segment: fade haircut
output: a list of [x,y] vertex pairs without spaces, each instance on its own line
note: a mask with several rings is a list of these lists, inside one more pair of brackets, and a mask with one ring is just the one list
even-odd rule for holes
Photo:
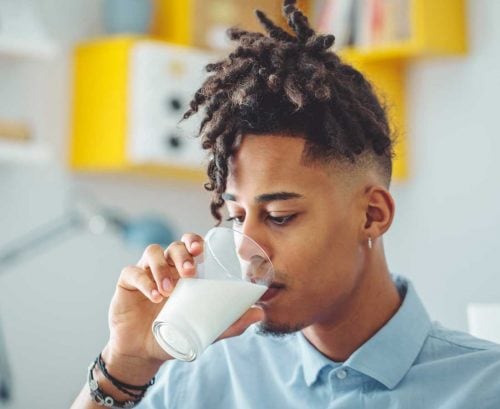
[[306,142],[303,155],[305,160],[326,163],[348,163],[354,166],[375,167],[383,179],[385,184],[389,186],[392,170],[393,144],[385,108],[375,94],[372,86],[359,71],[342,61],[337,54],[329,50],[336,38],[330,34],[317,34],[310,26],[307,18],[296,6],[296,0],[284,0],[283,14],[291,29],[291,33],[278,26],[261,11],[257,10],[255,14],[267,33],[251,32],[235,27],[228,29],[228,37],[239,44],[225,59],[206,65],[206,71],[211,73],[195,94],[182,119],[186,119],[204,107],[199,133],[202,139],[202,148],[209,151],[208,178],[205,188],[212,192],[211,213],[220,222],[222,218],[220,210],[224,203],[222,196],[226,189],[230,159],[237,151],[245,134],[270,134],[303,137]]

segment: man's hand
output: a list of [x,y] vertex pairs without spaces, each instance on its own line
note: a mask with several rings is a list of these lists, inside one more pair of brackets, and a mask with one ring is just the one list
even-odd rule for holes
[[[103,354],[105,362],[107,357],[117,362],[118,358],[153,368],[158,367],[165,361],[172,358],[157,344],[151,329],[152,323],[159,313],[180,277],[193,277],[195,273],[194,258],[203,252],[203,238],[195,234],[185,234],[180,241],[172,242],[165,251],[158,245],[153,244],[147,247],[137,265],[125,267],[122,271],[110,306],[109,315],[110,339]],[[262,319],[264,313],[258,308],[251,308],[218,338],[218,339],[239,335],[251,324]]]

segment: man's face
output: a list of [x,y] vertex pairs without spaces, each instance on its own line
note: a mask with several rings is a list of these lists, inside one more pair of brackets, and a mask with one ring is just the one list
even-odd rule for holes
[[334,322],[345,313],[347,303],[362,278],[364,262],[362,248],[365,241],[362,231],[365,220],[362,176],[351,176],[347,179],[345,171],[336,171],[334,166],[303,164],[304,139],[293,137],[280,137],[269,135],[248,135],[244,139],[231,164],[225,197],[230,218],[234,218],[232,227],[248,235],[260,244],[269,256],[276,270],[274,289],[267,294],[273,297],[258,303],[265,311],[265,318],[261,325],[264,330],[281,333],[299,330],[313,324]]

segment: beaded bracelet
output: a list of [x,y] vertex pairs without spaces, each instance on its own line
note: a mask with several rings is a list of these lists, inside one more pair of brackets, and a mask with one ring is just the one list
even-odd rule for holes
[[[94,380],[93,371],[102,359],[100,356],[88,366],[88,383],[91,397],[98,405],[113,408],[133,408],[141,401],[148,387],[154,383],[154,377],[147,385],[141,386],[136,386],[124,384],[114,378],[118,383],[131,387],[134,389],[139,389],[143,391],[137,395],[126,392],[130,395],[136,397],[136,399],[124,401],[119,401],[103,392],[99,387],[99,384],[95,378]],[[102,361],[102,365],[104,366],[104,361]],[[106,371],[107,375],[110,376],[108,372]]]
[[99,355],[97,363],[100,371],[104,376],[107,379],[118,389],[122,392],[130,396],[133,400],[142,399],[144,395],[146,390],[142,390],[138,393],[134,393],[127,389],[126,388],[127,384],[122,383],[115,378],[111,376],[107,370],[103,361],[101,355]]

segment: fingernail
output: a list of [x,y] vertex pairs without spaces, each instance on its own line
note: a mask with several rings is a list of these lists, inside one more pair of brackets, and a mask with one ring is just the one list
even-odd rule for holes
[[155,299],[159,298],[160,296],[160,292],[159,294],[158,290],[154,289],[151,292],[152,298]]
[[193,250],[194,250],[200,247],[200,243],[197,241],[193,242],[192,242],[190,246],[190,249]]
[[188,260],[183,263],[183,268],[185,269],[189,269],[193,268],[193,264],[192,262]]
[[169,291],[171,288],[171,284],[169,279],[165,278],[162,282],[162,286],[164,291]]

